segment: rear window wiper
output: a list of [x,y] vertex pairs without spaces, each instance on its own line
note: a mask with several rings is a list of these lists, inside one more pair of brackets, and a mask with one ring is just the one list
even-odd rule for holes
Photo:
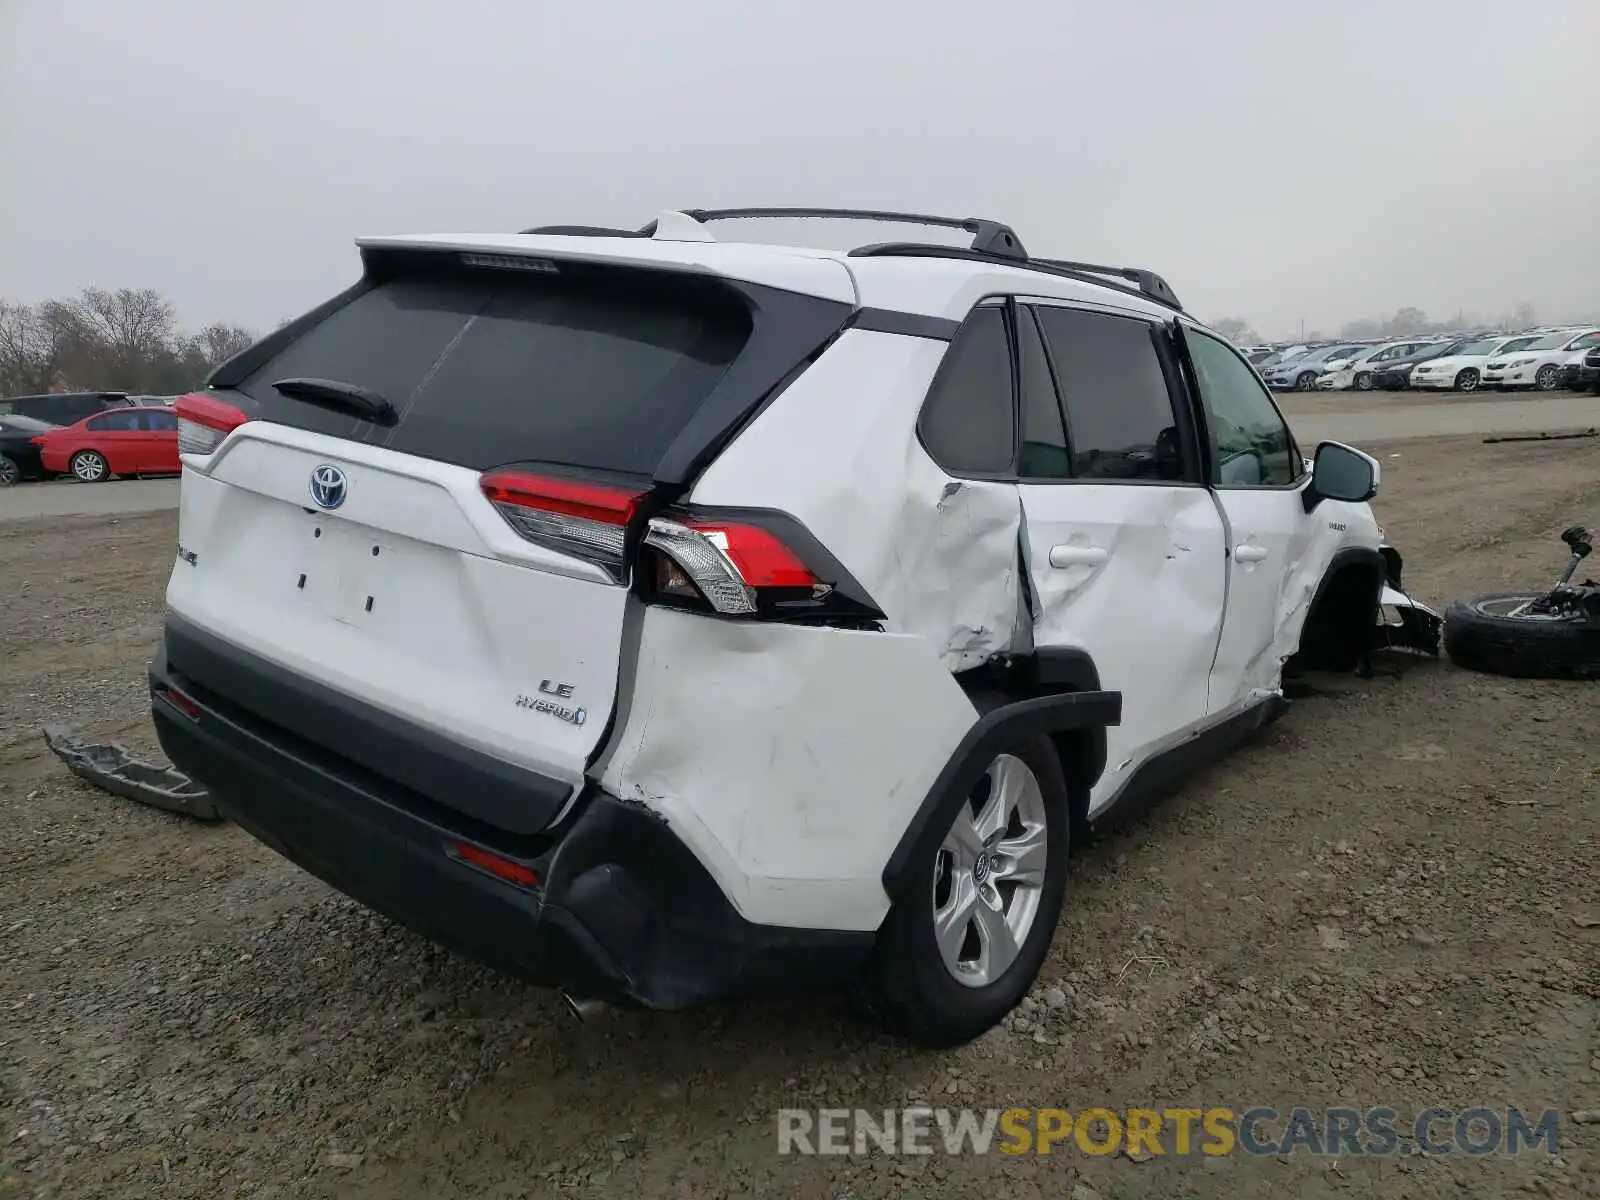
[[303,400],[325,407],[342,410],[367,420],[385,424],[392,423],[397,414],[391,403],[381,395],[358,386],[331,380],[311,378],[288,378],[274,382],[271,386],[278,392],[286,397]]

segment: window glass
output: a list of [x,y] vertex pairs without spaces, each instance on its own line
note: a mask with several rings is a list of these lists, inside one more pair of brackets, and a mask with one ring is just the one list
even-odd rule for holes
[[973,311],[947,351],[922,412],[919,427],[927,451],[941,467],[952,474],[1008,472],[1012,467],[1014,446],[1014,425],[1010,352],[1002,308],[990,306]]
[[1184,474],[1179,438],[1166,380],[1154,342],[1152,325],[1141,320],[1073,309],[1040,306],[1038,316],[1065,406],[1073,477],[1091,480],[1182,480]]
[[10,431],[30,433],[44,433],[58,427],[53,424],[27,416],[7,416],[0,420],[0,426]]
[[1044,479],[1070,477],[1071,471],[1063,420],[1055,388],[1035,320],[1029,309],[1021,307],[1018,311],[1018,345],[1021,370],[1023,424],[1020,475],[1025,478]]
[[1213,442],[1215,483],[1219,486],[1288,486],[1300,476],[1303,466],[1284,420],[1253,374],[1223,342],[1190,329],[1184,329],[1194,364]]
[[134,431],[138,429],[137,414],[131,411],[121,411],[119,412],[108,412],[90,419],[85,427],[89,430],[98,432],[109,431]]
[[178,428],[176,415],[170,412],[154,411],[147,411],[141,414],[141,428],[153,431],[174,431]]
[[1561,347],[1568,341],[1571,335],[1565,331],[1539,338],[1528,344],[1526,348],[1535,350],[1552,349]]
[[[267,419],[338,437],[368,437],[389,449],[480,469],[508,462],[547,462],[649,475],[722,379],[752,333],[751,313],[731,293],[710,282],[662,273],[597,270],[548,275],[535,271],[455,272],[438,264],[392,277],[329,315],[283,347],[239,385]],[[386,432],[342,412],[280,395],[271,385],[289,376],[331,379],[374,390],[398,408],[400,417]]]

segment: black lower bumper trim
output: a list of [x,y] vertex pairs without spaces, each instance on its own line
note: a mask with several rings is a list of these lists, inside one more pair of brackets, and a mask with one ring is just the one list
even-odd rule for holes
[[447,853],[462,831],[398,801],[371,778],[341,773],[260,725],[200,701],[198,717],[182,711],[165,698],[172,681],[163,652],[151,667],[152,711],[161,747],[176,766],[205,784],[220,812],[264,843],[352,898],[439,943],[502,971],[590,998],[671,1011],[732,995],[798,990],[843,982],[860,969],[873,945],[872,933],[784,928],[753,924],[741,917],[694,855],[653,811],[593,789],[532,858],[525,839],[485,848],[518,856],[539,875],[538,888],[516,887]]

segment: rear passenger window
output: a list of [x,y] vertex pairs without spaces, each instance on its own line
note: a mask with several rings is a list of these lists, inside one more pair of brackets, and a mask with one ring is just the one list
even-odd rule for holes
[[1039,332],[1030,308],[1018,308],[1017,327],[1023,420],[1023,435],[1019,475],[1025,479],[1061,479],[1070,477],[1071,469],[1062,414]]
[[108,431],[136,431],[138,426],[137,414],[130,411],[106,413],[96,417],[87,422],[86,428],[91,431],[101,432]]
[[140,415],[142,429],[154,431],[175,431],[177,427],[177,419],[175,413],[167,412],[148,411]]
[[1083,480],[1181,481],[1184,477],[1181,443],[1165,375],[1154,343],[1155,328],[1145,321],[1080,310],[1042,306],[1037,311],[1066,412],[1073,477]]
[[1010,352],[1002,308],[986,307],[973,311],[946,352],[919,419],[919,431],[927,451],[942,468],[952,474],[990,474],[1011,471],[1015,439]]

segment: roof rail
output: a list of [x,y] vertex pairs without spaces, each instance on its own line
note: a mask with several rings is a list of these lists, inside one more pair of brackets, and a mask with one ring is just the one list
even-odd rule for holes
[[[1149,299],[1180,312],[1183,306],[1171,288],[1155,273],[1134,268],[1107,268],[1056,260],[1026,258],[1018,262],[964,248],[918,243],[882,243],[857,247],[849,252],[852,257],[942,257],[991,262],[1063,277]],[[1107,275],[1113,275],[1131,281],[1127,283],[1113,282]]]
[[1065,260],[1041,259],[1036,261],[1051,266],[1086,274],[1111,275],[1133,282],[1142,294],[1163,304],[1181,311],[1182,306],[1175,293],[1162,277],[1152,271],[1131,267],[1116,267]]
[[[540,226],[520,231],[525,234],[607,237],[652,238],[665,222],[677,224],[672,218],[681,216],[703,225],[712,221],[746,219],[824,219],[869,221],[959,229],[974,235],[969,247],[907,242],[869,244],[849,250],[850,256],[947,257],[1002,262],[1136,294],[1181,312],[1184,308],[1172,288],[1159,274],[1142,268],[1109,266],[1066,260],[1030,258],[1016,233],[1006,224],[980,218],[961,218],[881,210],[817,207],[748,207],[744,208],[671,210],[637,230],[583,226]],[[687,231],[678,226],[671,240],[683,240]],[[1127,281],[1123,284],[1108,281],[1107,276]]]
[[880,210],[798,207],[753,207],[722,209],[685,209],[685,214],[703,223],[719,220],[748,219],[782,219],[786,218],[852,220],[921,225],[963,230],[974,235],[969,249],[1003,258],[1026,261],[1027,255],[1016,233],[1007,225],[990,220],[972,217],[960,218]]

